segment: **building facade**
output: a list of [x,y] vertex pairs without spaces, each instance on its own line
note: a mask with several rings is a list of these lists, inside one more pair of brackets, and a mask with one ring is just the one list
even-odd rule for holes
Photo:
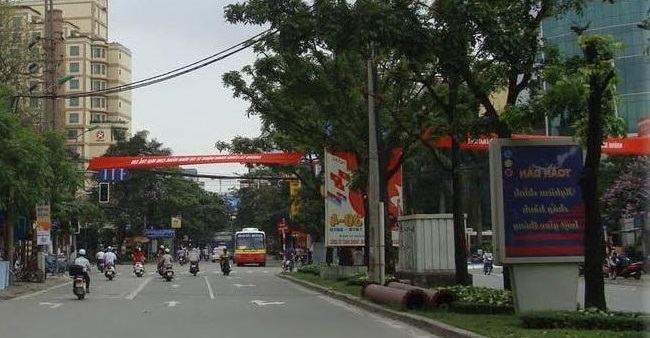
[[[20,6],[32,9],[41,16],[32,19],[35,36],[41,35],[45,53],[50,47],[54,51],[48,65],[43,65],[43,75],[53,71],[56,78],[70,78],[62,83],[57,83],[54,116],[51,122],[54,127],[63,131],[66,137],[68,147],[82,159],[85,168],[91,158],[103,155],[110,145],[114,144],[122,137],[131,137],[131,90],[109,90],[131,83],[131,51],[117,42],[108,42],[108,0],[52,0],[54,24],[50,36],[46,33],[45,12],[45,2],[41,0],[20,1]],[[44,109],[44,104],[31,100],[30,109]],[[40,92],[47,92],[47,88],[40,88]],[[47,44],[51,38],[52,45]]]
[[582,14],[574,13],[566,15],[558,19],[545,20],[543,24],[542,35],[547,44],[557,46],[563,55],[570,55],[581,54],[577,41],[577,35],[572,31],[571,26],[584,27],[588,29],[582,34],[594,34],[611,35],[623,45],[623,49],[618,52],[614,61],[621,80],[617,86],[619,101],[617,105],[617,115],[626,121],[628,135],[637,135],[640,126],[644,124],[650,117],[650,55],[646,54],[650,37],[650,32],[637,27],[647,15],[650,4],[648,0],[621,0],[611,4],[605,1],[592,1]]

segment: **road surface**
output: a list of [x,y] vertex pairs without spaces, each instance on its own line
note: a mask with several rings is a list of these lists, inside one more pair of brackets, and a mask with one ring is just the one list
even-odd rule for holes
[[71,284],[28,296],[0,302],[0,334],[3,338],[40,337],[92,338],[125,337],[208,337],[239,338],[262,337],[266,338],[303,336],[316,338],[347,337],[412,338],[436,337],[428,333],[398,321],[385,318],[303,288],[276,276],[280,267],[234,267],[230,277],[219,274],[218,264],[203,262],[198,277],[187,273],[188,265],[176,267],[177,277],[169,283],[153,272],[153,266],[147,266],[147,272],[141,279],[132,274],[129,266],[118,266],[118,277],[110,282],[98,273],[92,273],[91,292],[85,300],[77,300],[71,291]]

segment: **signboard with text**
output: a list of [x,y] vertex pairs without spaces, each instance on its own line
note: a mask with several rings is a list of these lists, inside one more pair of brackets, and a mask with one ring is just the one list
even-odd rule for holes
[[493,225],[496,235],[494,239],[497,258],[501,263],[578,262],[583,260],[584,250],[584,206],[579,181],[583,163],[582,151],[579,145],[565,140],[526,140],[496,139],[490,142],[490,155]]
[[357,167],[356,159],[353,153],[332,151],[326,149],[325,156],[325,246],[364,246],[365,204],[361,193],[350,188],[353,174]]

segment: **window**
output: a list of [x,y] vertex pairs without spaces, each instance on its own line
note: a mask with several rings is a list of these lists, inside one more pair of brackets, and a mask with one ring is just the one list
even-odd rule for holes
[[91,90],[93,91],[97,91],[106,89],[106,81],[98,80],[92,80],[91,85]]
[[105,121],[106,115],[102,113],[91,113],[91,123],[102,123]]
[[91,103],[91,108],[105,108],[105,98],[99,97],[93,97]]
[[106,56],[106,51],[104,48],[98,47],[93,47],[91,51],[92,57],[93,58],[105,58]]
[[69,55],[72,56],[78,56],[80,55],[80,51],[79,46],[70,46],[69,51]]
[[73,79],[69,80],[69,89],[72,90],[78,90],[80,87],[79,80],[77,79]]
[[77,62],[73,62],[69,63],[69,72],[74,73],[79,73],[80,69],[79,63]]
[[68,119],[68,123],[71,124],[78,124],[79,122],[79,113],[70,113]]
[[69,98],[69,106],[72,107],[79,107],[79,97],[71,97],[73,98]]
[[66,132],[66,138],[69,140],[76,140],[78,132],[77,129],[68,129]]
[[96,75],[105,75],[106,72],[105,65],[101,64],[92,64],[91,69],[91,74]]

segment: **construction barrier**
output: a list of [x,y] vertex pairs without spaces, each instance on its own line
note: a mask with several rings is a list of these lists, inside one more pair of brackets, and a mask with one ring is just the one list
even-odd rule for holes
[[362,297],[374,302],[384,304],[398,306],[401,310],[423,308],[427,302],[428,296],[421,290],[406,290],[384,286],[376,284],[369,284],[365,286],[361,290]]

